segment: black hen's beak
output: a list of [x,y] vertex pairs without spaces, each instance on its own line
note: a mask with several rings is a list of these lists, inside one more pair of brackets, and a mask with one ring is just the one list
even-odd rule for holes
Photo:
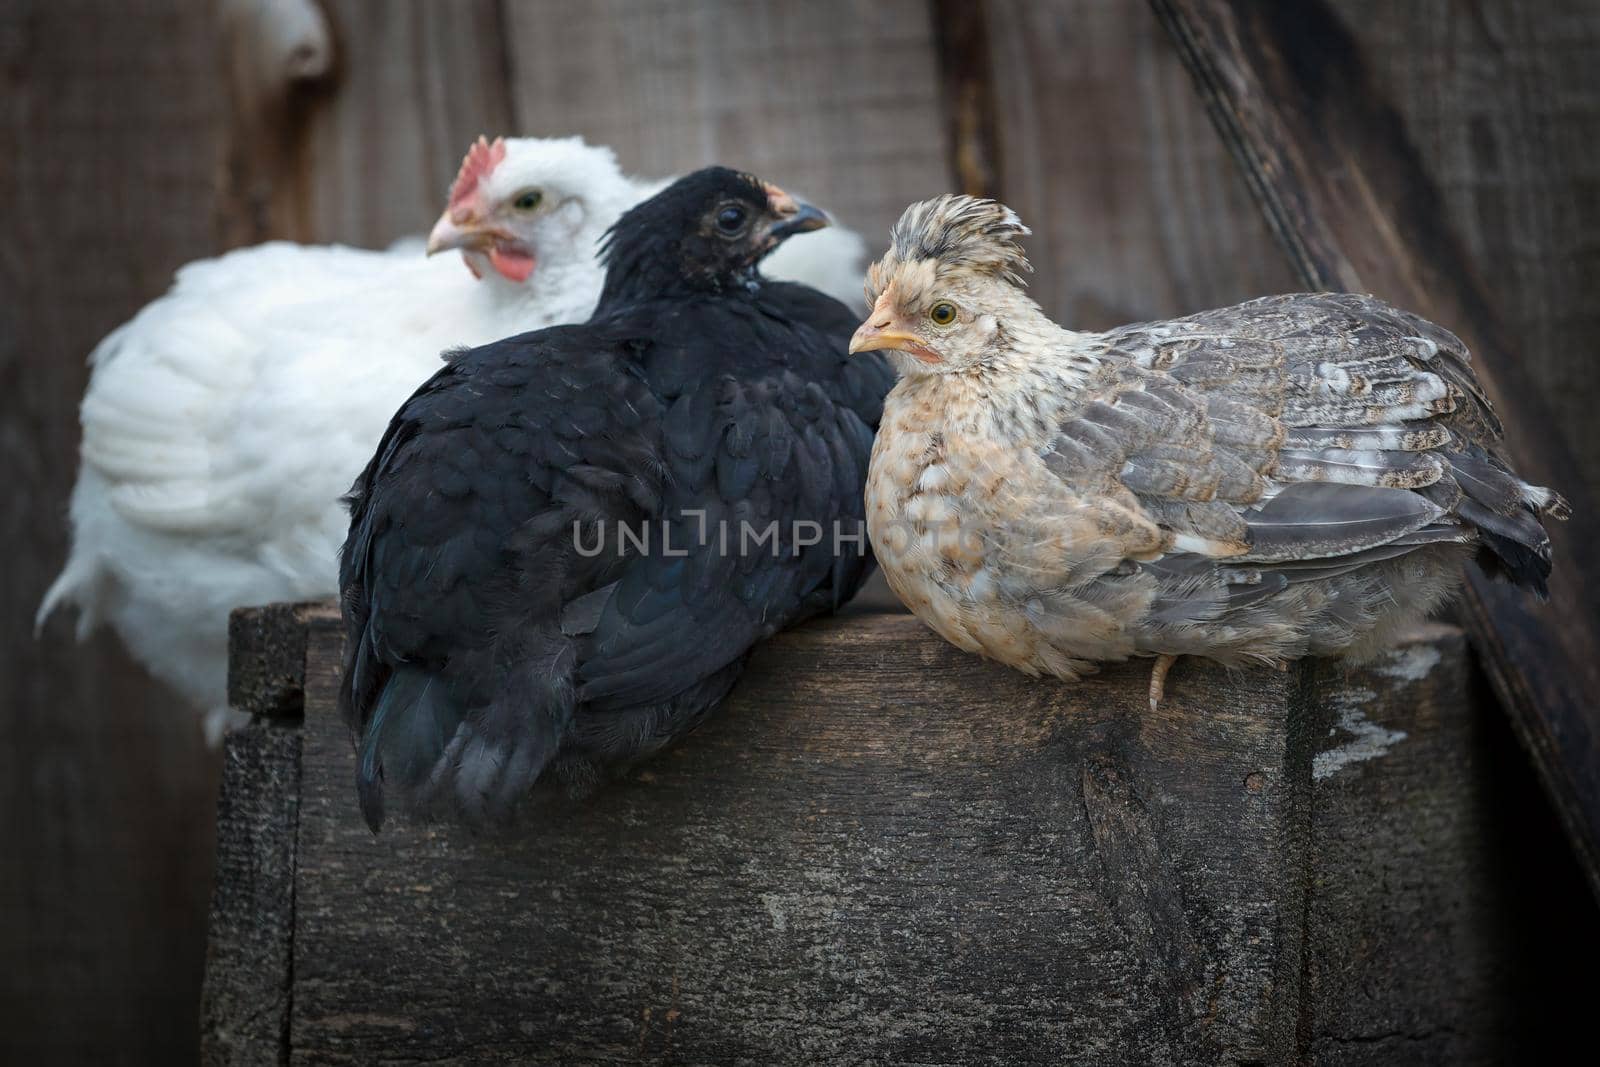
[[777,218],[768,231],[768,236],[774,244],[798,233],[813,231],[832,224],[830,218],[822,211],[809,204],[797,200],[774,185],[766,184],[769,208]]
[[781,240],[798,233],[813,231],[830,225],[831,221],[824,211],[803,202],[796,202],[797,208],[796,213],[775,223],[768,232],[774,240]]

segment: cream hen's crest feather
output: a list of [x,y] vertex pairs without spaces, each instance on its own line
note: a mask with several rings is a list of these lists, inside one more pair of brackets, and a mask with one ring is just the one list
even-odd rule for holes
[[901,268],[923,262],[932,262],[936,278],[963,271],[999,278],[1021,288],[1025,283],[1023,276],[1032,270],[1019,241],[1031,232],[1012,209],[993,200],[955,194],[946,195],[910,205],[891,229],[891,246],[886,256],[871,268],[867,289],[868,303],[874,302]]
[[[539,251],[539,268],[524,285],[493,275],[477,282],[454,255],[423,258],[419,241],[405,240],[382,252],[273,242],[182,267],[169,291],[103,340],[90,357],[92,376],[81,406],[81,467],[70,505],[72,540],[68,561],[40,604],[38,622],[65,604],[79,608],[79,633],[108,622],[145,666],[209,716],[212,728],[224,723],[227,618],[235,607],[333,596],[347,518],[339,499],[355,481],[397,407],[440,366],[441,352],[588,317],[603,281],[593,250],[600,236],[622,212],[666,184],[624,176],[610,150],[569,138],[552,141],[522,138],[473,147],[473,187],[480,194],[529,180],[548,182],[585,201]],[[861,239],[843,230],[822,247],[801,248],[813,235],[793,239],[769,259],[767,272],[850,297],[860,291]]]

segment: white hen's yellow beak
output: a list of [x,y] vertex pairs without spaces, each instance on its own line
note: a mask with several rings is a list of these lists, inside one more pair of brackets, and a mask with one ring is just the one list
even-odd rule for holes
[[535,252],[520,242],[509,232],[485,220],[481,213],[469,207],[459,207],[444,211],[430,233],[426,249],[428,255],[448,250],[458,250],[475,277],[482,277],[481,260],[475,262],[475,254],[486,258],[489,265],[495,272],[514,283],[524,283],[532,276],[537,264]]
[[493,244],[497,235],[491,228],[484,225],[483,220],[474,214],[463,212],[453,212],[447,209],[439,218],[430,232],[426,248],[427,255],[455,249],[466,251],[483,251]]

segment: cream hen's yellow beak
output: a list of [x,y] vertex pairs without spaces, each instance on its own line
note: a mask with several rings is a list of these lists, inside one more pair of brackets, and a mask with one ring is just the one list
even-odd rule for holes
[[906,331],[894,329],[887,325],[880,325],[869,321],[863,323],[853,335],[848,352],[853,355],[863,352],[890,349],[906,351],[921,346],[920,339]]
[[925,363],[940,363],[943,357],[903,323],[894,307],[889,292],[884,292],[869,315],[852,336],[848,351],[852,355],[864,352],[889,349],[902,351]]

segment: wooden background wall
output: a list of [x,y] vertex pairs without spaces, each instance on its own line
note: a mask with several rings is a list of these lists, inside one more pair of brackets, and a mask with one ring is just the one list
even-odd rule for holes
[[[0,1061],[185,1063],[193,1058],[217,764],[193,725],[105,636],[77,646],[64,619],[33,639],[31,613],[64,554],[63,512],[76,466],[76,408],[93,342],[165,288],[176,265],[236,245],[275,236],[374,245],[427,229],[467,143],[480,132],[579,133],[614,146],[629,169],[657,175],[717,160],[768,175],[828,206],[877,245],[905,202],[956,185],[950,129],[975,116],[993,187],[1034,225],[1035,293],[1056,317],[1081,328],[1170,315],[1294,286],[1290,275],[1157,21],[1137,0],[998,0],[978,6],[917,0],[814,0],[808,4],[686,0],[455,0],[320,0],[331,47],[286,54],[265,46],[256,0],[8,0],[0,19],[0,437],[11,486],[0,502],[0,687]],[[1326,0],[1351,27],[1402,115],[1458,229],[1493,283],[1530,375],[1548,392],[1586,477],[1600,487],[1600,382],[1594,350],[1600,331],[1600,7],[1582,0],[1525,5],[1512,0]],[[973,62],[990,71],[988,98],[966,96],[955,79]]]

